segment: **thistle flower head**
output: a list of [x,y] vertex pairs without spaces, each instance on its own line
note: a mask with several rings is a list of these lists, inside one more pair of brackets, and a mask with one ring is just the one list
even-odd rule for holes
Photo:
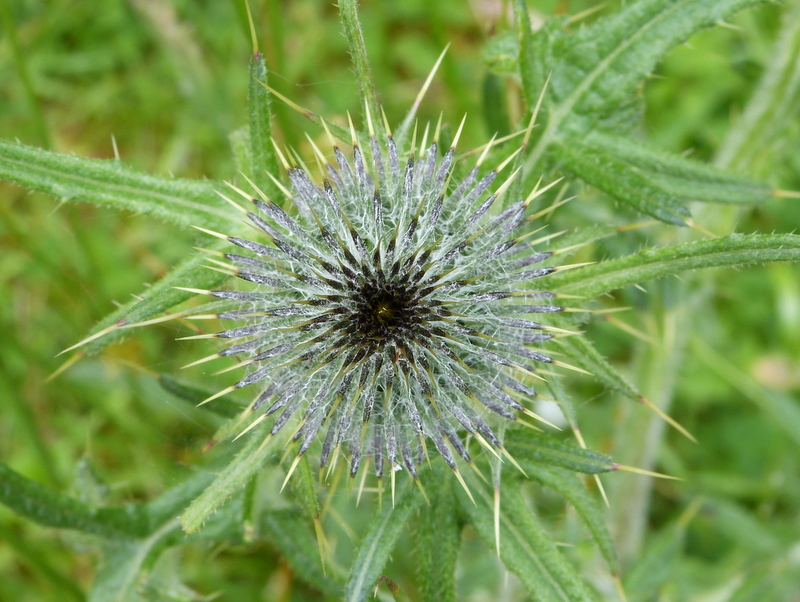
[[440,153],[437,125],[432,144],[411,142],[408,152],[401,152],[390,133],[377,137],[370,124],[369,146],[364,152],[351,125],[354,149],[350,158],[333,143],[332,163],[314,146],[324,176],[316,182],[304,167],[284,161],[291,184],[285,209],[261,193],[247,219],[257,232],[253,239],[223,237],[244,251],[223,254],[232,274],[256,285],[248,291],[206,291],[231,306],[217,315],[237,324],[213,335],[233,343],[214,356],[245,356],[250,373],[224,392],[251,385],[261,389],[249,411],[257,415],[250,427],[272,417],[269,428],[273,436],[289,425],[298,457],[321,440],[320,463],[324,467],[340,449],[349,457],[352,477],[369,457],[378,476],[404,466],[414,477],[431,444],[455,471],[457,456],[470,463],[467,436],[496,452],[503,447],[491,425],[498,417],[514,421],[535,394],[530,385],[536,362],[554,362],[537,347],[554,335],[533,316],[562,310],[552,303],[553,295],[532,282],[556,269],[540,265],[553,254],[533,249],[525,214],[530,201],[543,191],[534,190],[524,201],[504,198],[517,171],[496,187],[495,180],[511,158],[484,174],[481,166],[491,144],[464,177],[454,178],[455,144]]

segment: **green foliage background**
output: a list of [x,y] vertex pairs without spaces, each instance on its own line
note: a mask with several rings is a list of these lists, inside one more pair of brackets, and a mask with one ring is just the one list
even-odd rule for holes
[[[226,454],[227,442],[201,454],[219,419],[164,391],[159,377],[200,356],[199,346],[174,340],[186,331],[173,324],[146,328],[47,381],[68,356],[54,356],[84,337],[91,326],[181,262],[199,241],[193,232],[137,214],[68,202],[0,182],[0,460],[19,474],[81,500],[91,508],[157,500],[141,516],[83,515],[80,508],[64,507],[65,524],[84,524],[84,534],[37,525],[0,506],[0,600],[84,600],[111,600],[132,588],[147,600],[187,600],[219,593],[222,600],[323,599],[337,596],[354,559],[370,585],[384,574],[400,585],[395,599],[433,599],[457,592],[458,600],[523,599],[538,583],[519,558],[505,563],[524,567],[510,578],[485,541],[493,529],[457,490],[433,488],[428,512],[418,498],[381,515],[371,499],[357,507],[342,490],[324,526],[340,562],[323,575],[301,490],[277,495],[282,475],[272,472],[236,499],[237,510],[221,513],[187,541],[173,517],[207,486]],[[587,445],[623,463],[680,476],[680,483],[617,473],[602,477],[611,503],[604,517],[622,561],[622,578],[631,600],[678,599],[786,600],[799,589],[800,413],[800,281],[796,264],[758,265],[710,270],[624,288],[600,300],[598,307],[633,307],[615,317],[644,334],[644,341],[597,316],[584,326],[588,339],[649,399],[667,410],[700,440],[695,445],[604,381],[582,377],[566,379]],[[232,179],[237,172],[228,137],[247,122],[249,32],[244,5],[236,2],[109,0],[102,8],[74,0],[0,0],[4,30],[0,43],[0,137],[83,157],[114,158],[113,138],[124,163],[137,171],[195,179]],[[552,230],[631,224],[643,219],[623,201],[597,191],[620,186],[587,175],[620,134],[767,182],[775,189],[800,190],[800,132],[797,57],[800,52],[800,3],[749,7],[657,58],[655,71],[630,97],[629,117],[643,111],[643,120],[603,121],[604,139],[593,121],[604,106],[580,114],[560,140],[560,170],[582,174],[593,186],[572,183],[577,198],[552,215]],[[359,11],[376,91],[391,123],[399,123],[445,44],[452,45],[419,112],[424,120],[443,115],[452,128],[468,114],[462,149],[482,144],[495,132],[511,132],[523,115],[530,91],[518,78],[512,2],[364,2]],[[255,25],[275,89],[337,124],[360,112],[355,75],[336,7],[322,1],[252,2]],[[609,572],[576,511],[551,489],[514,482],[502,491],[513,513],[502,541],[513,547],[515,520],[532,533],[524,518],[531,498],[538,518],[556,541],[569,544],[565,556],[601,598],[616,596]],[[694,221],[715,233],[793,233],[800,224],[798,200],[773,196],[755,206],[691,205]],[[615,259],[641,250],[705,238],[686,228],[662,224],[601,239],[582,260]],[[531,3],[532,16],[574,33],[621,8],[608,2],[577,24],[556,20],[597,6],[589,1]],[[359,547],[375,512],[401,540],[385,567],[360,563],[366,546]],[[280,103],[273,102],[275,135],[288,145],[305,148],[304,131],[319,137],[318,129]],[[444,551],[439,564],[413,552],[456,541],[466,519],[455,574]],[[181,542],[162,555],[146,580],[131,558]],[[439,529],[437,542],[418,541],[402,528],[407,520]],[[102,544],[85,534],[111,528],[145,538]],[[556,468],[530,466],[537,483],[562,483]],[[771,259],[725,248],[729,265]],[[634,164],[654,187],[675,175]],[[706,10],[713,2],[665,2],[677,11]],[[190,376],[208,390],[228,384],[197,371]],[[31,487],[3,472],[4,492]],[[788,237],[767,241],[775,249],[797,243]],[[269,511],[250,516],[248,499]],[[697,183],[685,196],[701,197]],[[640,192],[643,180],[627,182]]]

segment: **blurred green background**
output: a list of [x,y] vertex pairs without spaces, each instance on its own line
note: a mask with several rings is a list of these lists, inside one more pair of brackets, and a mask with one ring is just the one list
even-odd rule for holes
[[[68,358],[55,355],[84,337],[93,323],[167,272],[197,243],[195,235],[147,219],[52,198],[0,182],[0,459],[26,476],[63,491],[85,489],[96,473],[112,503],[150,499],[203,460],[199,454],[214,425],[161,390],[151,374],[168,373],[205,353],[201,346],[174,341],[180,329],[173,324],[143,329],[97,357],[82,360],[52,381],[47,378]],[[227,136],[246,122],[247,67],[251,46],[244,4],[235,1],[145,0],[0,0],[0,136],[77,155],[110,159],[116,147],[122,160],[141,171],[195,178],[231,179],[236,174]],[[670,431],[657,451],[658,469],[686,478],[681,485],[657,483],[638,546],[657,540],[700,494],[706,503],[670,552],[680,575],[719,594],[722,583],[752,579],[754,591],[776,600],[785,592],[755,578],[798,571],[800,551],[800,435],[793,421],[800,381],[800,280],[797,266],[776,265],[705,273],[689,285],[702,316],[683,306],[675,331],[689,340],[679,362],[672,414],[700,439],[696,446]],[[422,118],[436,118],[441,110],[451,125],[468,115],[463,148],[479,145],[521,112],[515,82],[490,75],[482,53],[487,40],[508,28],[509,3],[485,0],[382,2],[362,1],[360,14],[377,89],[391,123],[399,122],[446,43],[451,47],[421,110]],[[769,62],[785,8],[770,5],[738,15],[731,25],[704,32],[672,52],[644,88],[647,109],[641,135],[657,146],[713,163]],[[361,109],[335,5],[317,0],[251,0],[257,33],[276,89],[310,110],[341,123]],[[0,506],[0,601],[81,600],[94,572],[92,550],[80,539],[22,521]],[[203,594],[221,592],[223,600],[304,599],[287,568],[269,547],[197,548],[188,551],[180,563],[184,580]],[[573,392],[589,447],[624,454],[633,413],[641,411],[585,379],[576,379]],[[736,168],[769,181],[777,188],[800,190],[800,124],[797,117]],[[618,318],[653,337],[663,333],[665,309],[680,304],[673,281],[620,293],[606,304],[634,307]],[[458,580],[466,600],[492,600],[494,588],[510,592],[496,561],[468,536]],[[586,329],[599,348],[637,380],[647,345],[599,318]],[[775,199],[735,217],[737,231],[786,232],[800,228],[800,202]],[[615,208],[590,191],[552,218],[561,227],[614,219]],[[661,226],[604,243],[596,257],[617,257],[645,245],[674,240],[673,229]],[[319,132],[287,108],[275,102],[276,137],[303,150],[305,131]],[[598,2],[534,2],[538,15],[579,14]],[[611,1],[590,19],[615,9]],[[555,500],[551,512],[564,512]]]

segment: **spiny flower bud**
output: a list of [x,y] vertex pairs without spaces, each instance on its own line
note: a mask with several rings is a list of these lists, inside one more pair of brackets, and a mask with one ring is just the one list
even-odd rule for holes
[[367,458],[372,460],[377,477],[403,467],[414,477],[431,444],[454,471],[459,458],[471,463],[465,433],[496,454],[505,452],[490,423],[499,418],[515,421],[520,413],[535,416],[529,408],[536,363],[555,363],[537,347],[556,332],[533,317],[563,310],[552,302],[554,295],[533,283],[557,268],[541,266],[554,254],[534,250],[526,212],[531,201],[545,190],[536,188],[525,200],[503,199],[519,169],[493,191],[494,180],[518,153],[481,176],[481,165],[493,144],[489,143],[475,165],[461,180],[453,181],[456,142],[439,157],[439,125],[428,148],[424,137],[417,157],[415,138],[403,154],[388,129],[379,140],[368,114],[370,135],[367,153],[362,150],[352,125],[353,151],[349,159],[332,140],[334,165],[314,146],[324,175],[318,184],[304,168],[282,159],[291,183],[290,208],[285,210],[260,192],[246,218],[258,232],[258,241],[220,235],[245,252],[223,254],[231,274],[256,285],[249,291],[202,291],[225,302],[225,310],[214,315],[237,324],[213,335],[233,344],[209,358],[244,355],[251,372],[207,401],[248,385],[262,388],[249,410],[257,416],[246,430],[271,417],[271,436],[291,425],[298,458],[321,440],[320,465],[325,467],[341,449],[349,458],[352,477]]

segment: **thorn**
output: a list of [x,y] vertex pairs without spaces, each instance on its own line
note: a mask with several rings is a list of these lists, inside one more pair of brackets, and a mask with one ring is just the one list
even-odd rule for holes
[[381,106],[381,114],[384,127],[387,137],[391,138],[392,134],[389,125],[385,112]]
[[428,506],[430,507],[431,505],[430,501],[422,485],[420,480],[418,478],[414,478],[414,480],[421,493],[425,500]]
[[391,484],[392,500],[392,507],[395,508],[396,494],[396,479],[394,467],[395,466],[391,466],[390,469]]
[[414,101],[409,116],[410,117],[414,115],[419,107],[434,77],[450,46],[449,42],[440,55]]
[[461,485],[474,505],[477,507],[477,504],[471,492],[459,471],[455,468],[453,468],[453,472]]
[[694,443],[698,443],[697,439],[686,429],[670,416],[654,404],[644,397],[640,397],[639,401],[677,430]]
[[[526,415],[555,429],[560,431],[562,429],[531,410],[523,407],[522,412]],[[555,401],[553,400],[546,399],[540,395],[539,398],[548,401]]]
[[250,7],[249,3],[245,0],[244,4],[246,9],[250,32],[251,37],[252,49],[253,54],[256,55],[259,51],[258,42],[257,40],[255,26]]
[[[266,419],[266,414],[262,414],[255,420],[238,434],[234,437],[233,442],[237,440],[255,427]],[[271,433],[268,438],[272,437]]]
[[773,189],[770,194],[774,197],[781,198],[789,198],[800,199],[800,191],[794,191],[777,189]]
[[171,287],[177,290],[181,290],[195,294],[204,295],[211,295],[212,293],[211,291],[202,289],[198,289],[183,287]]
[[538,189],[539,184],[542,179],[541,175],[540,178],[533,190],[525,200],[525,207],[527,207],[532,201],[540,196],[556,185],[564,179],[564,177],[559,178],[555,180],[543,188],[542,189]]
[[213,400],[223,396],[231,392],[235,391],[237,387],[234,385],[232,385],[211,396],[197,404],[198,407],[203,405]]
[[668,475],[626,465],[615,463],[612,466],[612,470],[620,470],[637,474],[670,480],[683,481],[681,478]]
[[266,173],[273,182],[286,197],[288,199],[292,199],[293,197],[291,192],[273,175],[269,172]]
[[322,124],[325,131],[327,137],[332,148],[336,149],[338,146],[336,143],[334,138],[329,129],[326,121],[322,118]]
[[357,138],[356,131],[354,127],[351,115],[349,111],[347,111],[347,117],[351,135],[351,144],[354,148],[360,146]]
[[370,456],[368,456],[364,465],[361,469],[362,474],[358,490],[357,498],[356,503],[356,508],[360,503],[360,501],[363,491],[369,464]]
[[598,262],[584,262],[580,263],[564,265],[561,265],[554,268],[554,272],[559,272],[586,266],[594,264]]
[[[572,196],[565,199],[558,200],[549,206],[532,215],[527,218],[527,221],[534,221],[552,212],[556,209],[578,197]],[[559,192],[559,195],[566,191],[570,183],[566,182]],[[580,243],[574,247],[582,246],[589,243]]]
[[[455,149],[458,142],[460,138],[465,124],[466,118],[466,113],[462,118],[462,120],[454,137],[454,138],[450,148]],[[489,145],[487,143],[487,148]]]
[[651,337],[637,329],[611,315],[607,314],[603,316],[605,321],[629,334],[630,334],[651,345],[655,345],[656,341]]
[[57,354],[56,358],[68,352],[78,348],[107,334],[118,328],[120,328],[124,325],[120,321],[99,331],[98,332],[67,348]]
[[73,365],[85,355],[82,351],[75,354],[65,362],[45,379],[44,382],[47,383],[51,381],[57,377]]
[[504,448],[500,448],[501,454],[502,452],[506,457],[526,478],[529,478],[527,474],[519,464],[507,450],[503,447]]
[[297,455],[293,461],[289,470],[287,474],[279,491],[279,493],[282,493],[291,476],[299,463],[301,456]]
[[319,515],[318,515],[313,518],[315,534],[317,541],[323,575],[326,575],[325,552],[327,548],[327,541],[323,532]]
[[610,504],[604,487],[600,479],[598,474],[593,474],[595,482],[607,508],[610,508]]
[[693,229],[694,229],[702,233],[711,238],[718,238],[718,235],[717,235],[700,225],[696,223],[693,219],[690,218],[686,220],[686,225]]
[[218,358],[223,356],[218,353],[213,354],[185,365],[180,368],[182,369],[186,369]]
[[230,237],[226,235],[198,226],[191,226],[194,228],[205,233],[223,240],[228,241],[230,240]]
[[487,156],[496,138],[497,134],[494,134],[490,140],[485,146],[483,151],[476,162],[475,167],[480,167],[483,162]]
[[526,134],[523,140],[523,146],[527,146],[530,138],[531,133],[536,124],[536,120],[548,86],[552,72],[550,72],[544,84],[531,117],[531,120],[527,129]]
[[231,199],[217,190],[214,190],[214,192],[238,211],[246,215],[247,210],[242,207],[235,202]]

